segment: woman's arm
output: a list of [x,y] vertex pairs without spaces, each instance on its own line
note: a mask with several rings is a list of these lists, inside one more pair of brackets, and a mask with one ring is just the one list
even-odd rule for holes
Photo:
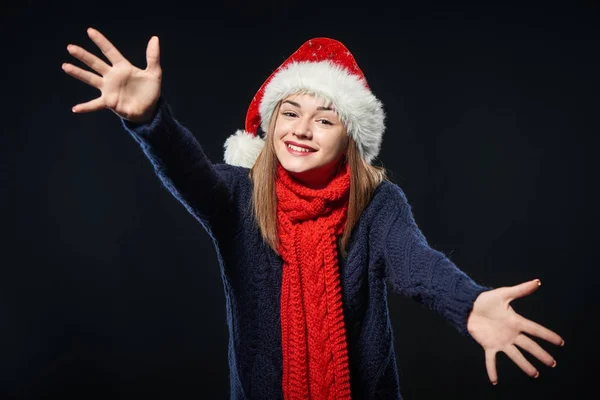
[[202,222],[206,222],[224,208],[230,208],[232,195],[228,185],[232,181],[214,166],[207,157],[193,134],[175,119],[171,108],[164,99],[160,98],[158,102],[156,113],[150,122],[143,124],[139,124],[122,119],[123,126],[140,145],[142,149],[152,164],[157,175],[165,187],[197,218]]
[[230,204],[231,196],[225,183],[232,180],[219,175],[215,166],[208,160],[194,136],[175,120],[170,109],[161,97],[162,71],[160,64],[160,49],[158,37],[151,37],[146,50],[147,67],[143,70],[131,64],[105,36],[97,30],[89,28],[87,32],[90,38],[99,48],[110,64],[79,46],[70,44],[67,49],[71,55],[92,69],[91,72],[69,63],[64,63],[62,67],[67,74],[101,91],[99,98],[73,106],[73,113],[87,113],[105,109],[109,109],[121,118],[125,127],[140,145],[154,166],[156,172],[164,184],[202,223]]
[[545,327],[523,317],[514,311],[510,304],[513,300],[533,293],[539,286],[539,280],[535,280],[510,287],[503,287],[495,289],[479,285],[458,268],[441,252],[431,249],[415,222],[409,205],[400,188],[396,187],[397,212],[389,227],[384,250],[387,277],[395,291],[407,294],[441,314],[464,335],[468,335],[484,349],[486,367],[489,379],[495,385],[498,380],[495,359],[497,352],[503,352],[528,375],[535,378],[539,377],[539,372],[523,355],[518,348],[525,350],[550,367],[556,366],[556,360],[530,337],[538,337],[556,345],[563,345],[564,341],[559,335]]
[[492,288],[479,285],[462,271],[442,253],[431,248],[415,221],[409,204],[402,190],[398,186],[393,185],[393,201],[396,206],[395,215],[391,218],[385,238],[384,255],[386,270],[386,277],[395,292],[407,295],[442,315],[448,321],[463,335],[467,335],[467,320],[475,300],[479,294]]

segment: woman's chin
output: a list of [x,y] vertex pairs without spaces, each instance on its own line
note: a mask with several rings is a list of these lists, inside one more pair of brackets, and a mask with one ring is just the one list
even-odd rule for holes
[[315,167],[312,166],[304,160],[285,160],[282,162],[280,162],[284,169],[291,173],[301,174],[308,172]]

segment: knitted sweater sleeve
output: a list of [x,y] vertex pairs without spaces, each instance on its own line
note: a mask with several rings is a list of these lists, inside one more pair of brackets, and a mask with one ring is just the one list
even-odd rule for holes
[[151,121],[145,124],[138,124],[122,119],[122,123],[125,128],[141,147],[153,166],[155,171],[165,188],[185,206],[187,210],[205,226],[220,209],[227,206],[231,200],[231,195],[227,177],[208,159],[194,135],[174,118],[171,108],[164,99],[160,98],[156,113]]
[[390,219],[385,240],[384,253],[386,277],[392,288],[395,292],[407,295],[440,314],[464,336],[468,336],[467,326],[467,320],[475,300],[479,294],[492,288],[482,286],[478,284],[461,270],[442,253],[431,248],[415,221],[409,204],[403,192],[398,186],[394,185],[393,202],[396,206],[394,215]]

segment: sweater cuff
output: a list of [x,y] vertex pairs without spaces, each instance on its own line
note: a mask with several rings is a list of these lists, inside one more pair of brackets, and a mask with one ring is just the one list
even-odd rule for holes
[[476,283],[466,275],[461,275],[456,281],[452,291],[453,295],[447,302],[444,311],[448,320],[458,331],[463,336],[471,337],[467,329],[467,321],[475,301],[480,294],[494,288],[486,286],[482,286]]
[[156,109],[153,118],[149,121],[145,123],[138,123],[121,118],[122,125],[141,146],[148,146],[157,132],[160,131],[158,128],[161,124],[171,116],[171,111],[166,101],[161,96],[158,101]]

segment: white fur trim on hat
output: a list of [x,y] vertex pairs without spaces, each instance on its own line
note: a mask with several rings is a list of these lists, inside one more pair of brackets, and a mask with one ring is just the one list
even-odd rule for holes
[[278,72],[267,85],[259,108],[262,129],[266,132],[273,112],[278,102],[288,96],[303,90],[325,98],[331,101],[351,137],[356,141],[360,152],[367,162],[371,162],[379,152],[385,125],[385,116],[382,104],[372,93],[368,88],[364,80],[350,71],[329,61],[319,62],[293,62]]
[[238,130],[225,141],[224,146],[225,150],[224,155],[224,159],[227,164],[249,168],[253,166],[255,161],[264,145],[264,139],[257,135],[253,135],[243,130]]

